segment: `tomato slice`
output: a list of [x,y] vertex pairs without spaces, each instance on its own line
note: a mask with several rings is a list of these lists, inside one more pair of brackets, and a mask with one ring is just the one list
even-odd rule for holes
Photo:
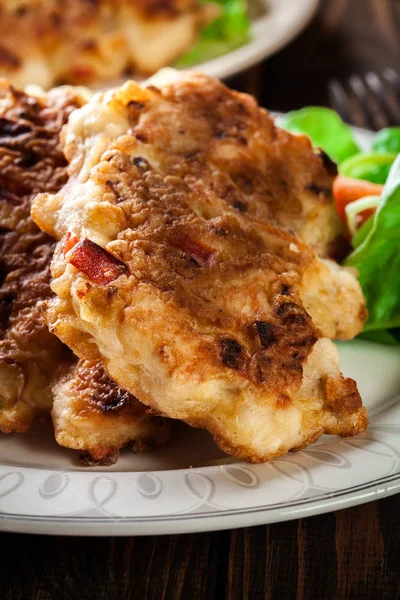
[[345,208],[348,204],[367,196],[380,196],[384,186],[380,184],[375,184],[364,180],[354,179],[339,175],[335,180],[333,186],[333,192],[336,203],[336,209],[339,216],[343,223],[346,224],[346,219]]

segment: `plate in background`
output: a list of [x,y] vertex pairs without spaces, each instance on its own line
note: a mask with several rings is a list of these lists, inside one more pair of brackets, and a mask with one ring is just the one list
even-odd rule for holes
[[[212,60],[195,65],[191,68],[217,78],[223,79],[234,75],[254,65],[275,53],[296,37],[307,25],[314,15],[320,0],[257,0],[260,4],[265,6],[265,13],[261,16],[252,20],[251,29],[252,40],[239,48]],[[122,85],[125,79],[118,79],[113,81],[103,82],[90,87],[95,91],[104,90]],[[247,0],[250,4],[252,0]]]
[[236,74],[270,56],[286,45],[300,33],[310,21],[317,9],[319,0],[260,0],[266,7],[264,15],[252,21],[252,40],[247,44],[222,56],[198,65],[193,68],[215,77],[222,79]]

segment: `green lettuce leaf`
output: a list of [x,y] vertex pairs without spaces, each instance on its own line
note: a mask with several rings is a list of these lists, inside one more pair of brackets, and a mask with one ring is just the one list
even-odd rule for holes
[[372,148],[373,151],[381,153],[391,153],[396,154],[400,153],[400,127],[388,127],[378,132],[374,137]]
[[346,260],[345,264],[356,268],[360,275],[360,282],[367,300],[369,315],[364,331],[384,330],[400,327],[400,156],[398,156],[391,170],[383,191],[380,204],[377,211],[372,219],[372,225],[361,243]]
[[397,155],[392,153],[371,152],[373,153],[359,153],[349,158],[340,164],[339,169],[339,173],[347,177],[366,180],[374,183],[383,184],[385,183],[388,177],[389,173]]
[[370,232],[373,226],[373,217],[371,217],[365,221],[361,227],[357,230],[352,238],[351,243],[354,249],[358,248],[364,241],[367,236]]
[[247,14],[247,4],[246,0],[214,0],[214,4],[220,4],[222,11],[221,15],[201,32],[200,37],[196,45],[176,62],[176,67],[186,68],[206,61],[226,53],[248,42],[250,38],[250,23]]
[[281,118],[279,121],[280,126],[294,133],[305,134],[309,136],[315,146],[322,148],[335,162],[339,163],[360,152],[360,148],[355,141],[351,128],[343,122],[338,114],[334,111],[330,109],[322,107],[307,107],[299,110],[290,112]]

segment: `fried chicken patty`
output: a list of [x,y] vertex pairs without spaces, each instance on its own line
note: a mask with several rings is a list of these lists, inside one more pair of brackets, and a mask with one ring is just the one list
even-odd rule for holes
[[82,360],[53,386],[55,398],[52,413],[56,440],[60,445],[81,451],[81,463],[88,465],[109,465],[115,463],[118,458],[120,449],[128,445],[136,452],[145,451],[153,445],[165,444],[170,438],[170,427],[165,419],[149,416],[145,406],[129,393],[123,390],[106,375],[100,361],[86,361]]
[[37,414],[50,411],[54,403],[52,414],[57,440],[61,445],[80,450],[86,463],[92,462],[109,464],[117,459],[120,447],[131,444],[137,449],[143,449],[147,443],[163,443],[168,437],[169,427],[163,421],[147,415],[144,407],[128,393],[120,389],[104,372],[101,362],[76,364],[76,358],[49,330],[42,317],[38,302],[48,299],[52,294],[50,287],[50,263],[54,248],[54,241],[37,228],[30,215],[31,200],[38,191],[56,191],[67,180],[66,161],[59,145],[59,131],[71,112],[83,103],[84,99],[71,89],[55,90],[40,98],[17,91],[4,81],[0,86],[0,373],[0,432],[27,431]]
[[[120,385],[162,414],[208,429],[222,449],[238,457],[258,463],[313,442],[324,432],[350,436],[366,428],[367,418],[355,382],[341,375],[336,347],[324,335],[350,337],[359,332],[366,314],[363,296],[353,274],[340,268],[329,268],[299,236],[281,226],[294,205],[300,217],[294,225],[302,231],[303,193],[312,204],[312,191],[299,188],[299,194],[292,194],[289,183],[297,178],[286,166],[296,161],[284,153],[283,147],[302,157],[299,180],[312,182],[315,176],[330,182],[323,163],[306,139],[277,130],[267,112],[259,108],[253,98],[233,92],[207,76],[186,73],[142,87],[132,82],[115,91],[95,96],[87,106],[72,115],[63,135],[65,152],[70,164],[70,180],[57,195],[41,194],[34,203],[33,216],[42,229],[59,240],[52,267],[53,289],[58,297],[48,305],[47,317],[51,330],[85,360],[101,356],[107,373]],[[337,299],[348,301],[348,313],[335,305]],[[336,227],[327,229],[326,234],[336,239]]]
[[52,92],[43,103],[16,90],[4,81],[0,85],[0,331],[0,430],[4,432],[27,430],[38,412],[51,410],[53,398],[50,385],[59,372],[70,360],[70,352],[56,337],[51,334],[41,316],[37,303],[50,297],[50,262],[54,248],[54,241],[38,229],[30,216],[31,198],[39,191],[57,191],[67,180],[66,161],[59,145],[59,132],[71,111],[81,105],[80,99],[71,92]]
[[56,83],[63,82],[82,85],[98,83],[123,76],[128,71],[151,73],[172,61],[185,51],[193,43],[200,28],[219,13],[215,5],[202,3],[196,0],[98,0],[89,2],[85,0],[69,0],[63,3],[56,0],[3,0],[0,4],[0,76],[7,77],[20,86],[35,83],[47,89]]

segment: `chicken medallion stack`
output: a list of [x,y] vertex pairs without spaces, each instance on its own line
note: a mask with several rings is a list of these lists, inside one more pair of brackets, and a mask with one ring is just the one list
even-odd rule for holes
[[38,194],[31,213],[39,227],[58,241],[52,265],[54,298],[46,301],[45,317],[50,329],[83,360],[101,362],[108,376],[154,412],[209,430],[222,449],[234,456],[255,462],[262,462],[315,441],[323,432],[351,436],[367,428],[367,415],[354,381],[341,375],[337,351],[331,338],[350,339],[360,332],[367,313],[362,292],[354,274],[330,260],[340,252],[343,236],[330,193],[335,169],[326,156],[314,150],[307,138],[294,136],[277,128],[271,118],[251,97],[231,91],[221,83],[201,74],[165,72],[143,86],[131,81],[119,89],[95,95],[85,106],[72,112],[62,135],[63,150],[69,163],[69,178],[58,192]]
[[93,361],[77,360],[69,349],[50,333],[42,317],[42,302],[51,297],[50,280],[50,263],[54,249],[54,241],[38,229],[30,216],[31,199],[39,192],[54,192],[67,182],[67,163],[60,145],[59,133],[72,111],[83,105],[86,99],[72,88],[60,88],[47,94],[29,95],[18,91],[4,81],[0,85],[0,376],[0,431],[7,433],[28,431],[35,417],[52,411],[56,439],[62,445],[79,450],[85,464],[109,464],[115,461],[122,446],[133,445],[135,449],[142,449],[153,443],[163,443],[168,439],[169,427],[165,420],[149,416],[144,406],[130,394],[108,378],[99,359]]

